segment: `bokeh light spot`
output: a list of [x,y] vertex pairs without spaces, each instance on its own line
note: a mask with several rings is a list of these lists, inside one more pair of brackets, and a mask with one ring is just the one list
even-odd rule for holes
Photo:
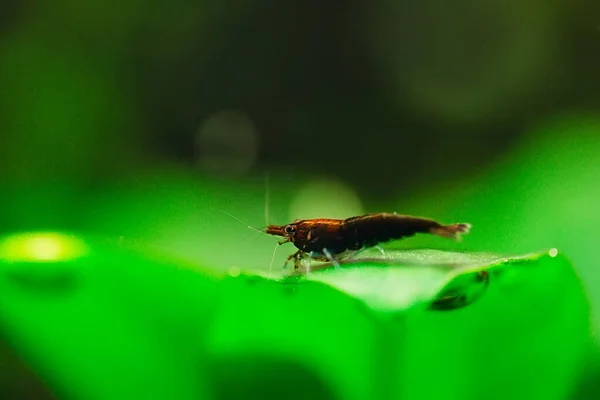
[[[400,107],[410,107],[415,115],[432,118],[438,123],[453,124],[467,124],[507,116],[533,96],[561,80],[547,79],[560,71],[560,63],[552,49],[558,34],[556,20],[559,16],[556,5],[550,2],[494,1],[487,2],[485,7],[478,7],[476,1],[452,2],[435,0],[431,2],[380,2],[378,7],[373,8],[373,17],[367,21],[377,21],[366,30],[371,38],[369,50],[374,52],[374,60],[391,95],[396,97]],[[414,21],[426,21],[429,23],[414,23]]]
[[0,241],[0,260],[4,260],[10,262],[36,261],[40,262],[59,261],[65,261],[80,257],[86,254],[88,250],[86,245],[81,240],[74,237],[58,233],[25,233],[10,236]]
[[553,258],[557,256],[558,254],[558,249],[554,248],[553,248],[549,250],[549,253],[550,257],[554,257]]
[[222,175],[239,175],[248,172],[256,161],[259,145],[258,132],[254,124],[246,114],[236,111],[222,111],[211,116],[201,124],[197,132],[196,141],[198,153],[198,162],[201,168],[211,173]]
[[363,214],[363,207],[360,199],[357,193],[349,186],[341,181],[329,179],[323,179],[310,182],[299,189],[294,197],[290,206],[290,221],[297,219],[326,218],[346,218],[357,215]]

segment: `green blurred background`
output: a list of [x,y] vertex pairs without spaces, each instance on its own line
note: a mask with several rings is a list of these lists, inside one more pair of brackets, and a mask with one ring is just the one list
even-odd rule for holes
[[[596,0],[556,1],[358,1],[174,1],[167,3],[62,0],[46,1],[4,0],[0,6],[0,231],[71,230],[107,236],[133,247],[151,248],[216,269],[268,268],[275,240],[255,233],[220,211],[226,211],[254,227],[312,217],[346,217],[367,212],[392,211],[429,216],[448,222],[472,222],[473,231],[460,245],[425,237],[397,244],[401,247],[434,247],[516,254],[556,247],[567,254],[584,283],[591,305],[595,328],[600,327],[600,269],[598,263],[600,200],[600,6]],[[582,383],[582,392],[600,394],[599,376],[591,365],[589,383]],[[278,268],[292,249],[286,246],[279,249],[274,263]],[[267,210],[265,174],[269,175]]]

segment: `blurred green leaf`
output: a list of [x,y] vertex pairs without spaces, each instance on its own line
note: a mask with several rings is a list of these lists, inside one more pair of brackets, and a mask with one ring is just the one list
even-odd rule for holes
[[[44,232],[12,235],[0,241],[0,333],[57,395],[74,399],[189,398],[227,399],[250,393],[263,398],[283,395],[292,385],[296,398],[444,398],[451,399],[512,398],[562,399],[570,392],[591,344],[587,304],[580,283],[566,259],[555,251],[516,257],[488,254],[463,254],[430,250],[389,252],[382,257],[370,252],[339,269],[319,269],[304,275],[279,278],[265,276],[265,272],[242,274],[236,269],[216,274],[171,258],[124,248],[121,243],[67,234]],[[423,384],[434,378],[436,385]]]
[[214,293],[214,281],[181,263],[176,267],[170,262],[121,249],[118,243],[57,233],[16,234],[3,239],[0,244],[0,328],[8,342],[60,398],[83,399],[162,399],[166,398],[193,399],[203,398],[206,385],[201,374],[204,359],[202,347],[193,343],[200,340],[197,325],[207,324]]

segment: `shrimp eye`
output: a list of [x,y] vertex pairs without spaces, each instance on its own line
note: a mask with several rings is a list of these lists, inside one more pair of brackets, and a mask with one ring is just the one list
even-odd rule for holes
[[292,225],[286,225],[284,228],[284,232],[289,235],[294,233],[295,231],[295,227]]

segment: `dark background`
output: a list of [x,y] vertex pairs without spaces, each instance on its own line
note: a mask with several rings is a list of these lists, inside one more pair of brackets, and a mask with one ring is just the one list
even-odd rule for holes
[[[458,1],[397,1],[294,2],[246,1],[210,2],[175,1],[170,3],[45,1],[14,2],[5,0],[0,11],[2,170],[2,178],[17,182],[48,177],[59,179],[74,174],[75,164],[82,181],[103,181],[160,163],[175,163],[230,177],[264,169],[336,176],[356,186],[363,196],[390,196],[423,184],[468,176],[505,153],[538,121],[563,111],[599,109],[600,103],[600,31],[598,5],[595,1]],[[208,120],[229,111],[216,125],[241,124],[241,128],[203,138],[198,131]]]

